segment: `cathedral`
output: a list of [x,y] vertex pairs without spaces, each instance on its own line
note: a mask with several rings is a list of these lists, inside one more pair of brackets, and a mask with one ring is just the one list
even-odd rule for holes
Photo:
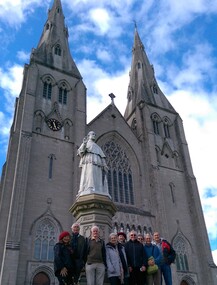
[[106,155],[108,188],[112,200],[117,212],[113,215],[111,232],[123,231],[127,233],[133,229],[142,234],[159,231],[162,236],[171,242],[177,254],[176,260],[172,267],[174,285],[216,285],[217,269],[213,261],[196,181],[193,171],[182,120],[161,90],[156,80],[153,67],[150,63],[137,29],[134,34],[132,57],[126,108],[123,116],[115,105],[114,95],[110,93],[111,103],[89,123],[86,122],[86,98],[88,89],[70,53],[68,41],[68,33],[60,0],[54,0],[42,32],[37,48],[32,50],[29,63],[24,66],[23,81],[20,94],[16,101],[14,116],[11,128],[7,156],[2,171],[0,191],[0,284],[19,285],[45,285],[58,284],[53,271],[53,247],[61,230],[69,230],[75,218],[69,210],[75,201],[79,189],[80,173],[77,151],[83,139],[89,131],[95,131],[97,135],[96,141]]

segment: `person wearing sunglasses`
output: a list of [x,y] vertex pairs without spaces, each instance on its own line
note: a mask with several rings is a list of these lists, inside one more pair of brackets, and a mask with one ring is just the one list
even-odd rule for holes
[[143,285],[145,281],[144,273],[146,270],[145,264],[147,263],[146,257],[143,245],[142,243],[138,241],[137,237],[137,233],[135,231],[131,231],[129,234],[129,241],[126,243],[125,248],[129,269],[130,274],[129,281],[129,285]]

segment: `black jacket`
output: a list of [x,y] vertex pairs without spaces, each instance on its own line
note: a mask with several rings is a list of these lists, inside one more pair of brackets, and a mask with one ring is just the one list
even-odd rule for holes
[[74,234],[72,234],[71,243],[71,247],[73,248],[75,261],[76,263],[76,267],[79,267],[77,268],[82,269],[84,267],[84,263],[86,247],[86,242],[85,237],[79,234],[76,238],[76,235]]
[[145,265],[146,263],[146,258],[147,260],[145,253],[143,244],[142,244],[137,240],[134,241],[130,240],[125,244],[125,250],[127,258],[128,266],[133,267],[140,267]]
[[73,251],[71,246],[69,245],[65,245],[64,243],[58,242],[54,247],[54,271],[56,276],[58,276],[62,268],[66,267],[68,270],[72,271],[74,270]]

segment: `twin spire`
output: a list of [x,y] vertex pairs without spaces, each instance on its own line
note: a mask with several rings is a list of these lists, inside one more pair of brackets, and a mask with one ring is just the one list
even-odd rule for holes
[[[68,40],[68,30],[65,24],[61,1],[59,0],[54,0],[52,8],[48,11],[48,18],[46,22],[39,42],[37,48],[33,50],[31,58],[36,62],[50,66],[71,74],[75,77],[82,78],[72,58],[69,47]],[[141,102],[153,104],[163,108],[167,108],[174,110],[158,86],[155,76],[153,67],[150,63],[147,56],[138,32],[136,23],[135,22],[134,41],[132,55],[132,59],[130,75],[130,80],[128,90],[128,96],[127,94],[128,101],[124,117],[127,119],[132,115],[136,108]]]
[[64,16],[62,9],[61,0],[54,0],[53,6],[48,12],[48,18],[46,22],[40,39],[37,48],[33,50],[31,57],[32,60],[39,63],[45,64],[52,67],[56,68],[69,73],[78,78],[81,78],[80,72],[78,70],[72,58],[69,47],[68,40],[68,29],[65,25]]
[[149,60],[145,51],[144,46],[141,40],[137,29],[137,25],[135,24],[134,38],[134,42],[132,52],[132,59],[130,75],[130,80],[128,88],[128,92],[127,97],[128,101],[124,116],[127,121],[134,113],[137,107],[146,104],[152,104],[162,108],[169,109],[175,111],[160,89],[158,85],[155,77],[153,65],[150,64]]

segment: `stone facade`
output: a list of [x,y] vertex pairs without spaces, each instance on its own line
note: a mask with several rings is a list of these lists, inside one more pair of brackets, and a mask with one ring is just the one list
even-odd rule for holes
[[[103,211],[107,211],[110,218],[106,222],[109,226],[104,234],[106,240],[107,230],[128,232],[133,229],[143,233],[157,231],[172,243],[177,252],[176,264],[172,265],[174,285],[185,284],[216,285],[216,268],[213,262],[203,215],[196,182],[193,172],[181,118],[168,101],[157,84],[153,68],[150,64],[137,31],[135,31],[131,72],[126,110],[123,117],[113,102],[90,123],[86,125],[86,89],[81,76],[70,54],[68,46],[68,32],[64,22],[61,1],[55,0],[46,22],[37,48],[32,51],[30,62],[24,69],[24,77],[22,89],[17,102],[10,137],[6,162],[3,169],[1,182],[0,229],[0,259],[1,268],[0,283],[13,285],[34,284],[43,280],[50,284],[57,282],[53,273],[53,246],[61,230],[68,230],[77,217],[83,224],[82,213],[85,209],[83,201],[74,208],[79,187],[80,170],[77,150],[88,131],[97,130],[97,140],[107,157],[109,190],[113,203],[102,201],[102,208],[98,196],[95,202],[91,200],[88,215],[92,222],[99,223]],[[83,233],[88,235],[87,221]],[[93,207],[97,213],[91,213]]]

